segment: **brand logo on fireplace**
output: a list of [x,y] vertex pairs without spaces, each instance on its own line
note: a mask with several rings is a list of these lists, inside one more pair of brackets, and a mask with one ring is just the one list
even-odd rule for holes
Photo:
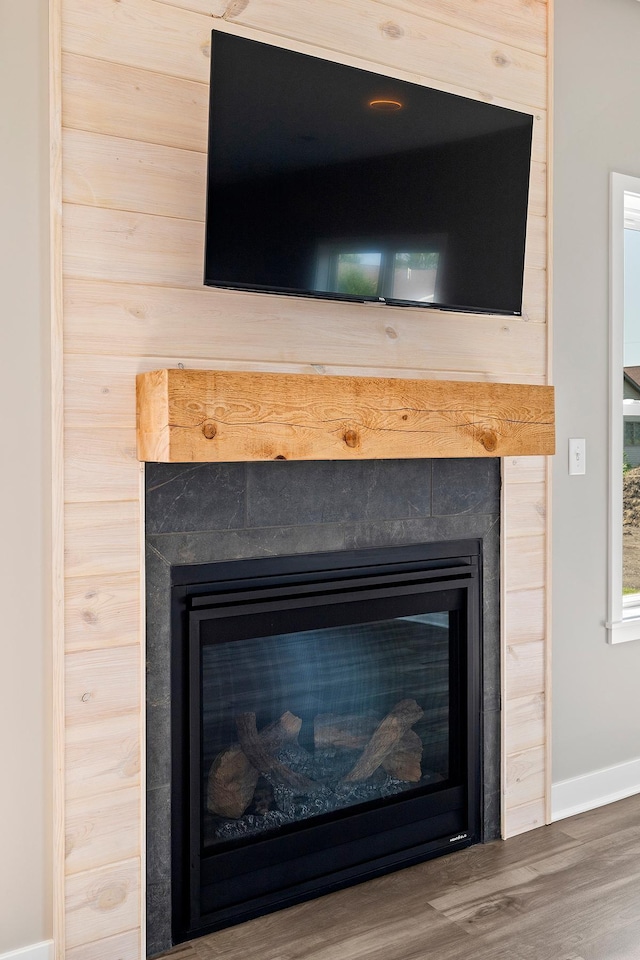
[[467,834],[469,833],[461,833],[449,839],[449,843],[451,843],[467,839],[469,835]]

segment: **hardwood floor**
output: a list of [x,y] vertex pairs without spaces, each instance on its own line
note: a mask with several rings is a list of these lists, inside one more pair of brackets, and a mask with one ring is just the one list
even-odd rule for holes
[[178,947],[161,956],[173,960],[455,960],[640,960],[640,795],[508,840],[474,847],[225,930]]

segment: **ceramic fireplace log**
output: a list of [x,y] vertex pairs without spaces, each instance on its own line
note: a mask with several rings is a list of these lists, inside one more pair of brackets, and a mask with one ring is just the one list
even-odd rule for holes
[[343,782],[355,782],[367,779],[372,776],[385,759],[402,739],[407,731],[422,717],[424,712],[414,699],[405,699],[397,703],[381,722],[373,734],[362,754],[350,772],[343,778]]
[[381,765],[385,772],[396,779],[408,782],[418,782],[422,776],[421,764],[423,749],[422,739],[414,730],[408,730],[397,744],[382,762]]
[[318,784],[309,778],[292,770],[274,756],[275,747],[261,738],[257,730],[255,712],[246,712],[236,717],[236,724],[240,743],[244,752],[254,767],[261,773],[271,775],[295,791],[304,794],[310,794],[318,790]]
[[333,748],[347,750],[362,750],[367,744],[380,721],[380,715],[368,714],[318,714],[314,719],[314,745],[316,750],[324,750],[328,748]]
[[240,745],[236,743],[217,755],[210,769],[208,781],[207,806],[210,812],[233,819],[238,819],[244,814],[252,801],[260,774],[251,763]]
[[[240,744],[236,743],[217,755],[210,769],[208,781],[207,806],[210,812],[233,819],[240,818],[252,802],[260,773],[250,760]],[[268,751],[274,751],[286,743],[296,742],[303,721],[287,710],[280,718],[267,726],[257,736]]]
[[[362,750],[366,747],[379,724],[380,718],[374,714],[318,714],[314,720],[314,743],[316,750],[324,750],[330,748],[341,750]],[[422,740],[414,730],[408,730],[382,762],[381,766],[391,777],[408,782],[418,782],[422,776],[421,763],[423,749]]]

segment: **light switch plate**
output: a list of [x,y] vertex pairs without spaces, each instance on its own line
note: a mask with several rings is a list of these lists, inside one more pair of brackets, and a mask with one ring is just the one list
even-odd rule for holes
[[571,438],[569,441],[569,475],[584,475],[586,472],[586,465],[585,461],[586,453],[586,440],[583,438]]

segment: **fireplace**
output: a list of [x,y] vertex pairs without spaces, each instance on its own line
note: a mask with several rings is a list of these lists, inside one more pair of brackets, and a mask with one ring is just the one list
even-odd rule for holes
[[480,546],[478,541],[454,542],[177,567],[173,573],[172,659],[173,803],[172,913],[174,941],[179,941],[343,885],[477,841],[479,837],[479,754]]
[[492,460],[348,462],[147,466],[148,744],[148,955],[202,933],[498,834],[499,824],[498,504],[500,464]]

